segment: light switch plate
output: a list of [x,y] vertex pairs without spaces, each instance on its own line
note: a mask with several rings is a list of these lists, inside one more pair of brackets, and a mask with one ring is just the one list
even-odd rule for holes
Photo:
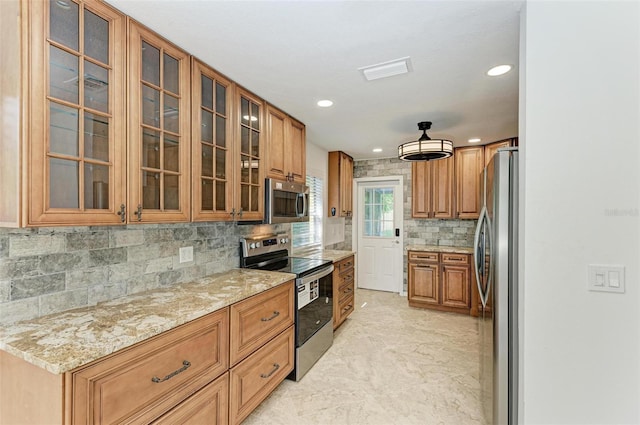
[[588,290],[600,292],[604,292],[625,293],[625,267],[620,265],[596,265],[592,264],[588,266]]
[[193,261],[193,246],[188,246],[190,247],[181,247],[179,250],[179,262],[182,263],[189,262]]

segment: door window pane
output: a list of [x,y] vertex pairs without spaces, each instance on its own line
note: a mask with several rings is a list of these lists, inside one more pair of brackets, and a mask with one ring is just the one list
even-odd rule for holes
[[145,167],[159,169],[160,167],[160,132],[147,129],[143,129],[143,152],[142,165]]
[[250,153],[249,133],[249,129],[245,127],[241,127],[241,153],[246,154]]
[[85,209],[109,209],[109,167],[104,165],[91,164],[85,163],[84,182],[84,205]]
[[79,208],[79,163],[75,161],[65,160],[54,158],[50,158],[49,163],[50,168],[49,172],[50,208],[71,208],[75,209]]
[[109,102],[108,81],[109,77],[107,69],[85,60],[84,69],[84,98],[85,106],[103,112],[108,113]]
[[167,210],[179,210],[179,189],[178,185],[179,181],[179,177],[176,175],[165,175],[164,180],[164,208]]
[[165,135],[164,142],[164,169],[172,171],[179,171],[179,140],[175,137],[169,135]]
[[109,125],[108,118],[85,112],[84,121],[84,154],[85,158],[90,158],[100,160],[105,162],[109,161]]
[[216,116],[216,144],[221,147],[226,147],[226,119],[220,116]]
[[226,88],[220,84],[216,84],[216,111],[217,113],[226,115]]
[[243,97],[242,99],[241,97],[241,123],[245,125],[249,125],[250,120],[249,111],[249,101]]
[[258,157],[259,153],[260,133],[256,131],[252,131],[251,134],[251,155]]
[[69,102],[78,104],[78,84],[79,72],[78,74],[79,61],[78,57],[51,45],[50,48],[50,75],[49,92],[50,96]]
[[220,211],[224,211],[226,206],[226,184],[225,182],[217,181],[216,184],[216,191],[215,195],[216,199],[216,210]]
[[79,18],[78,5],[70,0],[50,0],[50,33],[51,39],[77,51],[78,51],[79,39],[78,31],[79,27]]
[[258,211],[258,193],[259,189],[258,186],[251,186],[251,211]]
[[108,21],[96,15],[90,11],[85,9],[84,14],[84,54],[103,63],[109,64],[109,25]]
[[179,133],[179,100],[175,97],[170,95],[164,94],[164,129],[171,132],[175,133]]
[[50,102],[49,116],[50,126],[49,135],[50,133],[50,152],[55,153],[64,154],[77,157],[79,153],[78,144],[78,133],[79,129],[78,114],[78,110],[52,102]]
[[201,75],[201,98],[202,106],[209,109],[213,109],[213,80],[208,77],[204,75]]
[[160,127],[160,118],[159,114],[160,108],[160,92],[157,90],[143,84],[142,87],[142,122],[144,124],[158,128]]
[[201,166],[202,170],[202,176],[213,177],[213,151],[214,151],[213,147],[206,145],[202,145],[202,155],[201,160],[202,162]]
[[201,117],[202,117],[201,130],[201,140],[209,143],[213,143],[213,115],[210,111],[202,110]]
[[365,188],[364,221],[364,236],[371,237],[394,237],[394,201],[393,188]]
[[223,179],[227,178],[226,177],[226,151],[225,151],[221,149],[216,149],[216,178]]
[[160,50],[157,48],[143,41],[142,44],[142,79],[157,86],[160,86]]
[[169,55],[165,54],[163,56],[164,60],[163,87],[164,89],[173,92],[171,93],[179,94],[179,61]]
[[214,185],[212,180],[202,179],[202,210],[209,211],[213,211],[213,195]]
[[251,127],[256,130],[260,130],[259,111],[259,106],[255,104],[251,103],[251,118],[250,116],[251,123]]
[[160,208],[160,174],[146,171],[142,171],[143,193],[143,208],[146,209],[156,209],[156,210]]
[[241,156],[241,162],[240,166],[241,170],[241,182],[244,183],[249,183],[250,158],[246,156],[242,155],[244,156]]

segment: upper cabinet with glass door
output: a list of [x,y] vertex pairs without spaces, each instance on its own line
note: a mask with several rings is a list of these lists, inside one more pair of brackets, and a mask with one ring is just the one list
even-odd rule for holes
[[239,177],[236,181],[236,197],[235,207],[232,208],[234,220],[263,220],[264,208],[264,172],[263,153],[264,149],[262,140],[263,116],[264,105],[262,100],[239,87],[236,92],[237,124],[236,129],[239,133],[239,152],[235,159],[239,161]]
[[188,54],[135,22],[130,20],[129,35],[129,202],[128,222],[173,222],[188,221],[190,213],[190,100],[190,64]]
[[27,62],[22,78],[28,85],[28,117],[23,126],[28,155],[27,168],[26,225],[97,224],[119,224],[125,219],[120,209],[125,203],[125,114],[124,110],[125,88],[124,82],[125,68],[125,17],[102,2],[93,1],[52,0],[52,1],[24,2],[28,25]]
[[192,221],[217,221],[233,219],[233,193],[234,173],[232,156],[235,152],[232,137],[231,103],[233,90],[232,83],[196,59],[192,59],[192,170],[193,174],[192,189]]

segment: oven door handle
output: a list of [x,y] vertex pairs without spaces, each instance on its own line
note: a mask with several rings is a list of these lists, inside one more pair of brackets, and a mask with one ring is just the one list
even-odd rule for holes
[[305,276],[299,279],[299,284],[306,284],[326,276],[332,273],[334,269],[334,268],[333,264],[329,266],[324,268],[310,275]]

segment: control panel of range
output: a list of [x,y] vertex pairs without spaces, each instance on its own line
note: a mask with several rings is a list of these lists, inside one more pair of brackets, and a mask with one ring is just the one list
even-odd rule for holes
[[281,250],[286,250],[290,253],[291,242],[288,234],[271,234],[269,235],[265,235],[241,238],[241,243],[242,254],[245,258]]

